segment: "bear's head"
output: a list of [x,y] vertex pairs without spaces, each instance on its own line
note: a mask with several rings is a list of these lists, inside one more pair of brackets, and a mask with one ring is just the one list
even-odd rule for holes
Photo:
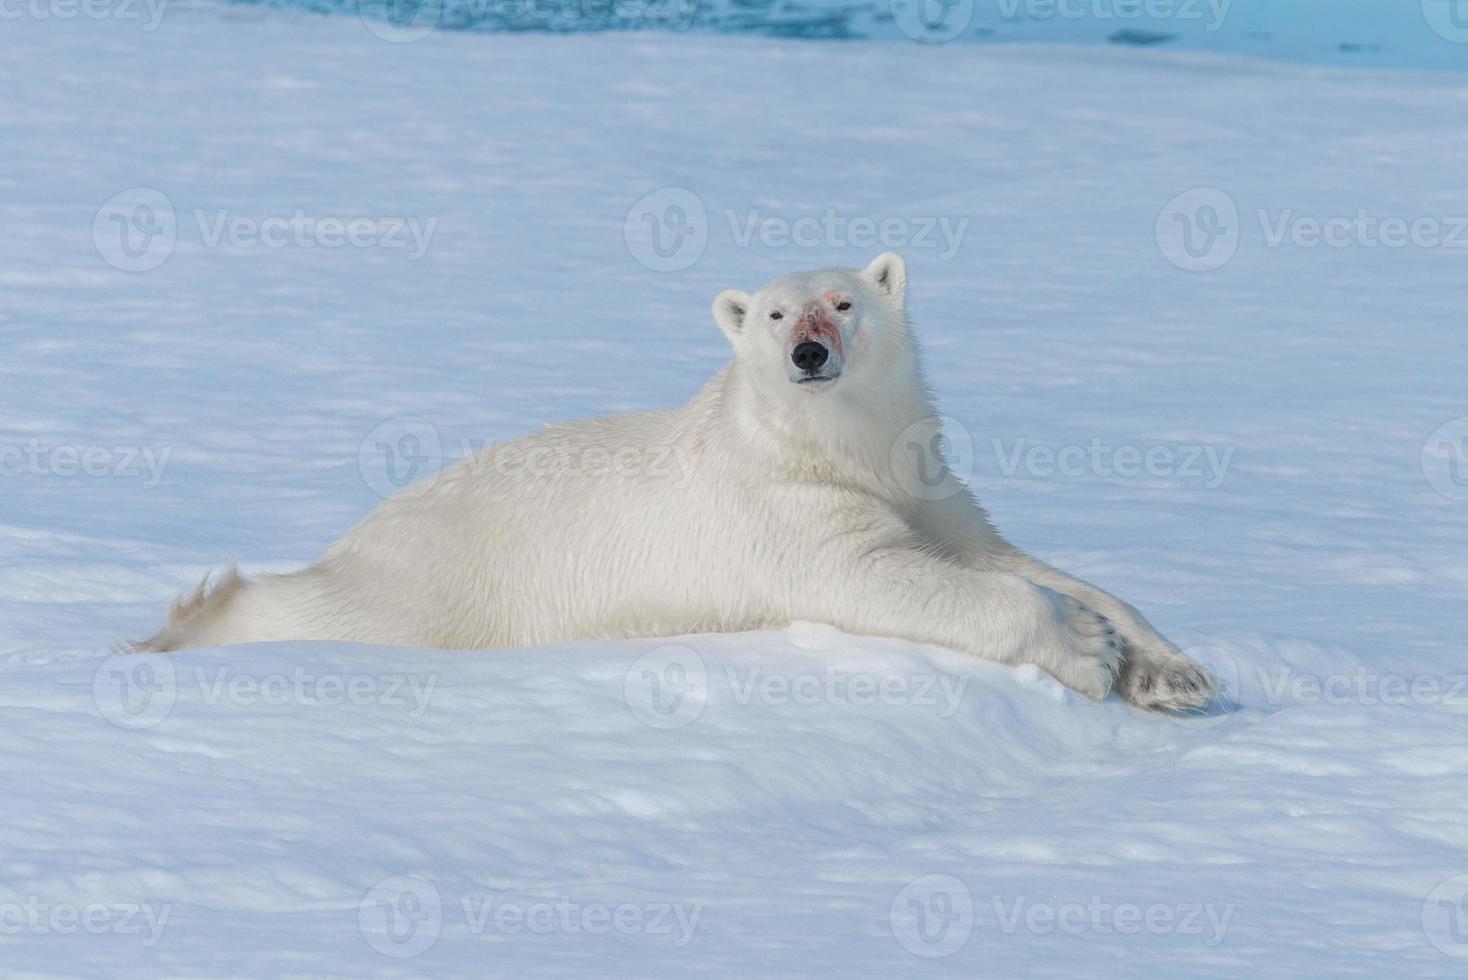
[[823,396],[835,390],[871,392],[876,387],[907,380],[916,381],[905,314],[906,266],[896,253],[884,253],[863,269],[833,268],[787,275],[767,284],[752,294],[734,288],[720,293],[713,302],[713,315],[733,347],[743,380],[777,402]]

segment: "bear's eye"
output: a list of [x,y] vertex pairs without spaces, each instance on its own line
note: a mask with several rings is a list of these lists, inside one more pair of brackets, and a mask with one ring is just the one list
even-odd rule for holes
[[837,311],[842,311],[840,312],[848,311],[851,307],[851,303],[847,301],[842,301],[835,307]]
[[775,320],[779,320],[783,318],[783,313],[779,311],[774,311],[770,313],[770,319]]

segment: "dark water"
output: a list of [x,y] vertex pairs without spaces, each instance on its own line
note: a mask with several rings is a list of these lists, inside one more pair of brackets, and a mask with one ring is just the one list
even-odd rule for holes
[[877,40],[932,44],[1049,42],[1206,50],[1312,63],[1391,68],[1468,69],[1468,0],[857,0],[443,0],[236,0],[362,17],[386,32],[408,40],[430,30],[578,32],[644,30],[755,35],[816,40]]

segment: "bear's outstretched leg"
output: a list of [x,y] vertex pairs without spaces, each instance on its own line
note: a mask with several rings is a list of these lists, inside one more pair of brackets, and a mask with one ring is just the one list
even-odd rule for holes
[[1219,692],[1215,681],[1202,666],[1190,659],[1153,628],[1136,609],[1124,601],[1088,583],[1070,576],[1026,555],[1020,554],[1009,560],[1008,565],[1031,581],[1069,596],[1101,612],[1114,624],[1123,643],[1125,661],[1118,680],[1118,693],[1131,704],[1153,710],[1176,711],[1199,710],[1208,705]]
[[797,598],[796,615],[828,622],[852,632],[899,637],[954,648],[1005,664],[1033,663],[1089,698],[1100,700],[1110,690],[1124,661],[1120,638],[1105,617],[1077,601],[1015,575],[966,569],[918,548],[897,546],[869,549],[827,576],[817,575],[805,580],[812,584]]
[[1193,661],[1157,632],[1133,606],[1101,589],[1058,570],[1012,546],[993,529],[984,510],[955,479],[945,496],[917,503],[917,523],[929,540],[937,547],[972,567],[1014,574],[1097,611],[1110,622],[1121,640],[1124,660],[1116,686],[1118,692],[1128,703],[1151,710],[1184,711],[1203,709],[1219,692],[1215,681],[1202,666]]

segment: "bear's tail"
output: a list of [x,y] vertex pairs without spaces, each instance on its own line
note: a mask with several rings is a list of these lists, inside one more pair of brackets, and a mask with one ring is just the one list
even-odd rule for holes
[[200,645],[198,639],[248,584],[233,563],[217,578],[210,571],[193,590],[181,594],[171,605],[162,628],[150,638],[127,645],[133,652],[168,652]]

